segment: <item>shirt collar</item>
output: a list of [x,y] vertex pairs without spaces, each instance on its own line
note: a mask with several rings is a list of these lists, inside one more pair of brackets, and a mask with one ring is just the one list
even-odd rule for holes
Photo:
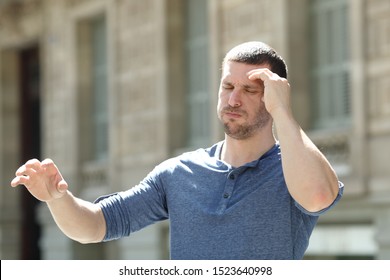
[[[248,163],[243,166],[253,167],[257,165],[259,161],[268,157],[272,155],[278,151],[279,149],[279,143],[277,140],[276,143],[265,153],[258,159]],[[221,161],[221,156],[222,148],[225,142],[225,140],[218,142],[215,146],[215,152],[211,156],[215,158],[216,160]]]

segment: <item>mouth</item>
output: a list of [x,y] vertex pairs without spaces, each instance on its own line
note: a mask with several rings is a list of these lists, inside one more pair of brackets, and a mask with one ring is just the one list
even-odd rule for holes
[[223,114],[225,114],[225,116],[231,119],[236,119],[244,117],[246,114],[247,113],[243,110],[236,109],[232,108],[226,108],[223,110]]
[[230,118],[237,119],[235,118],[240,118],[243,116],[239,113],[235,112],[225,112],[225,115]]

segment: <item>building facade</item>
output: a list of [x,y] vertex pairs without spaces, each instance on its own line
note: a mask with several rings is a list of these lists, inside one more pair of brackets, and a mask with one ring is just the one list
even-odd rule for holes
[[97,0],[1,0],[0,8],[0,259],[165,259],[169,257],[169,225],[165,222],[154,225],[127,238],[101,244],[81,245],[65,237],[56,226],[45,204],[36,201],[22,188],[12,189],[9,185],[18,166],[30,158],[51,158],[56,162],[74,194],[91,201],[101,195],[118,191],[134,186],[159,162],[193,148],[206,147],[224,138],[216,116],[216,107],[221,61],[226,51],[236,44],[252,40],[264,41],[275,48],[287,61],[292,92],[293,111],[301,125],[332,163],[345,186],[344,198],[332,211],[321,217],[312,238],[305,258],[338,259],[390,259],[390,1],[383,0]]

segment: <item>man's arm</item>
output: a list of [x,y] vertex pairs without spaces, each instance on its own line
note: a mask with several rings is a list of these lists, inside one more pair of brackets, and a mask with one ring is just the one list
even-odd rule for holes
[[277,134],[281,149],[283,171],[288,189],[293,198],[302,206],[307,210],[311,212],[316,212],[327,207],[333,202],[337,195],[339,186],[337,177],[333,169],[325,157],[300,127],[293,117],[290,102],[290,87],[288,81],[280,77],[267,69],[259,69],[249,72],[249,79],[261,79],[264,83],[264,102],[267,110],[273,118]]
[[279,112],[274,114],[274,120],[281,148],[282,162],[283,170],[287,185],[291,194],[297,202],[307,210],[311,212],[316,212],[327,207],[333,202],[337,195],[339,186],[337,177],[334,171],[325,157],[312,142],[291,116]]
[[40,201],[46,202],[59,228],[70,238],[82,243],[89,243],[100,242],[104,237],[106,231],[105,220],[102,212],[99,206],[75,197],[68,190],[68,186],[54,162],[48,159],[41,162],[35,159],[27,162],[16,171],[16,177],[11,181],[11,186],[15,187],[21,184],[25,185],[29,192]]

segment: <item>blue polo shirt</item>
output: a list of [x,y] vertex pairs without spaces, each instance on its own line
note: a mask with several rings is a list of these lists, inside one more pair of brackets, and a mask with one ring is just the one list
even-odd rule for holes
[[283,176],[280,147],[277,143],[259,159],[237,168],[233,167],[218,159],[223,142],[219,142],[210,148],[193,151],[165,161],[159,165],[136,186],[126,191],[99,198],[96,202],[101,206],[107,225],[105,241],[116,239],[126,236],[156,222],[169,219],[170,225],[170,247],[171,259],[302,259],[309,242],[309,238],[320,214],[328,210],[341,198],[343,186],[341,182],[338,196],[331,206],[319,212],[313,213],[308,212],[295,201],[289,193]]

